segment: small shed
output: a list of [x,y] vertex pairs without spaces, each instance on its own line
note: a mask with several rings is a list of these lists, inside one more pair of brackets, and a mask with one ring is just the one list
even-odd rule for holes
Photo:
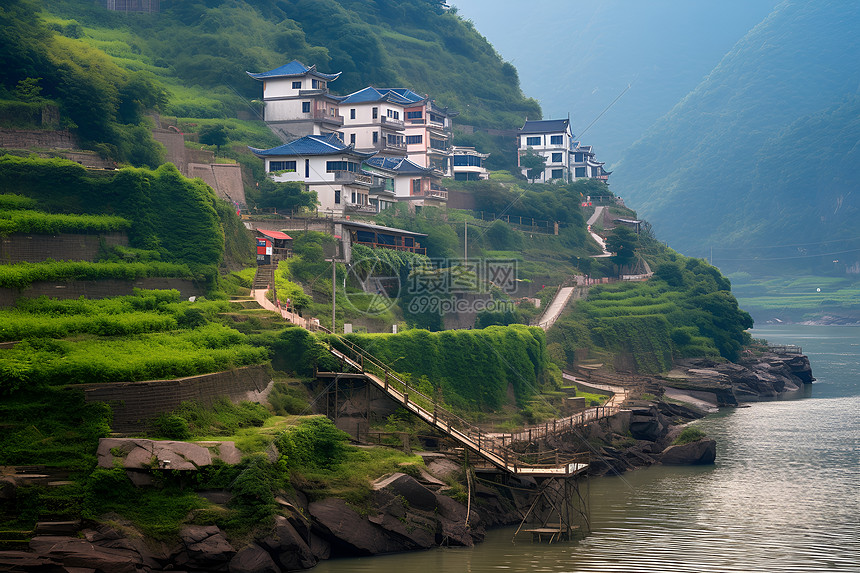
[[291,257],[292,253],[292,237],[280,231],[261,229],[257,229],[257,258],[258,264],[276,264],[277,262]]

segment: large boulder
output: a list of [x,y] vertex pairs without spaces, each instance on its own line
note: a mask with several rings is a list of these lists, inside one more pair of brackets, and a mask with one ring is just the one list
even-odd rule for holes
[[202,570],[211,572],[228,571],[228,564],[237,553],[217,526],[192,526],[184,526],[180,531],[180,545],[171,557],[171,561],[180,569]]
[[253,544],[242,549],[233,557],[229,563],[229,573],[281,573],[281,569],[276,564],[268,552],[256,544]]
[[673,445],[666,448],[660,455],[660,461],[665,465],[698,465],[713,464],[716,457],[716,441],[712,439],[704,438],[696,441],[681,445]]
[[410,507],[406,499],[387,490],[380,490],[373,493],[373,504],[376,511],[369,516],[368,520],[399,540],[405,550],[428,549],[436,544],[437,521],[433,512],[420,510]]
[[667,426],[664,422],[664,419],[655,406],[645,408],[633,408],[630,420],[630,430],[632,437],[638,440],[657,441],[665,434]]
[[331,542],[334,556],[365,556],[395,552],[403,550],[403,545],[388,535],[384,531],[361,516],[343,500],[334,498],[329,498],[315,502],[309,504],[309,512],[314,519],[319,532],[324,538]]
[[145,565],[137,552],[132,550],[107,548],[96,545],[86,540],[74,537],[56,536],[36,536],[31,539],[30,548],[37,554],[45,556],[60,562],[67,568],[86,568],[98,571],[102,573],[143,573],[151,570]]
[[[282,516],[276,516],[274,529],[271,534],[258,541],[260,545],[271,553],[274,559],[284,571],[292,571],[311,568],[316,564],[318,560],[308,542],[298,532],[288,519]],[[308,531],[307,535],[314,535]]]
[[412,507],[423,510],[432,511],[436,509],[436,495],[431,491],[418,482],[415,478],[402,473],[395,473],[390,476],[377,480],[373,485],[373,489],[377,491],[382,490],[386,490],[395,496],[401,496]]
[[462,546],[471,547],[476,542],[483,540],[485,531],[480,518],[473,509],[467,523],[467,507],[453,499],[443,495],[437,495],[437,511],[439,539],[439,544],[449,546]]
[[31,552],[21,551],[0,551],[0,571],[11,573],[68,573],[68,570],[57,560],[49,556],[36,554]]

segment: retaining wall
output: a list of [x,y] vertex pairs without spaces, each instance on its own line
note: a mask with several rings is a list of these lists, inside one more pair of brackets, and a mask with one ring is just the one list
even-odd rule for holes
[[177,289],[183,299],[192,296],[200,296],[205,294],[205,289],[197,287],[193,281],[185,279],[152,277],[131,281],[114,279],[94,281],[46,281],[33,283],[28,287],[22,290],[7,288],[0,288],[0,308],[13,306],[18,298],[36,298],[43,296],[60,299],[70,299],[82,297],[93,299],[97,299],[115,296],[132,295],[134,288],[147,289]]
[[159,414],[173,410],[184,401],[196,401],[210,406],[217,398],[226,396],[234,403],[242,401],[265,402],[272,387],[272,371],[270,365],[256,365],[227,371],[169,380],[158,380],[82,385],[87,402],[108,402],[113,410],[113,430],[122,433],[145,431],[147,422]]
[[102,239],[106,247],[121,246],[128,246],[127,234],[120,232],[99,234],[76,234],[66,233],[54,235],[48,235],[16,233],[0,237],[0,264],[11,264],[23,262],[41,262],[47,259],[59,260],[88,261],[94,261],[99,253]]

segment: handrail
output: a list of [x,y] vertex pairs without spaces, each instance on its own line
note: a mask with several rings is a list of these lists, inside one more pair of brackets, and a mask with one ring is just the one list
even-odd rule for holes
[[[413,387],[393,370],[363,348],[322,326],[316,328],[330,335],[328,342],[330,352],[342,362],[374,382],[385,392],[430,425],[436,427],[464,446],[475,451],[488,462],[506,471],[525,474],[570,474],[585,468],[587,463],[579,462],[583,456],[579,454],[562,458],[556,453],[553,463],[538,463],[530,460],[535,454],[516,452],[511,444],[551,435],[549,421],[543,425],[528,427],[521,432],[504,435],[490,434],[441,406],[432,398]],[[601,407],[577,413],[564,419],[552,421],[552,432],[570,430],[577,425],[614,415],[618,409],[614,407]]]

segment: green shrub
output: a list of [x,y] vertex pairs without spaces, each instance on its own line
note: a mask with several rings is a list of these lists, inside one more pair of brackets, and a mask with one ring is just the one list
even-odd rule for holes
[[697,441],[706,437],[708,435],[700,429],[694,426],[686,426],[672,444],[674,445],[682,445]]
[[154,432],[157,436],[169,439],[178,440],[186,440],[191,438],[191,433],[186,419],[178,415],[167,413],[159,416],[151,423]]
[[281,457],[281,466],[288,468],[325,468],[330,469],[345,459],[346,448],[349,438],[348,434],[338,429],[331,420],[323,416],[319,416],[303,420],[296,426],[285,432],[277,439],[275,443]]

